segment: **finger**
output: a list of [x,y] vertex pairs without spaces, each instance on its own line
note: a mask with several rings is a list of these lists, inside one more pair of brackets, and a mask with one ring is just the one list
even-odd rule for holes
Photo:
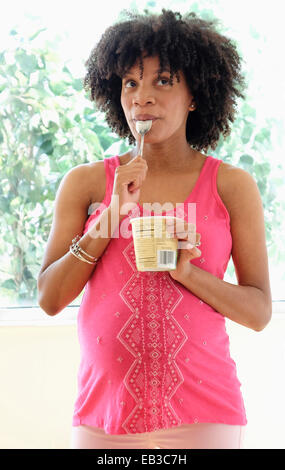
[[201,252],[197,247],[192,245],[193,244],[188,243],[188,247],[187,249],[190,255],[191,255],[191,259],[194,258],[199,257],[201,256]]
[[142,155],[139,153],[129,161],[133,161],[137,160],[142,159]]
[[193,247],[195,246],[188,242],[188,240],[179,240],[178,243],[178,249],[183,249],[187,250],[192,248],[189,247]]
[[201,234],[197,233],[196,234],[196,246],[200,246],[201,244]]
[[180,219],[176,224],[176,230],[179,231],[186,231],[192,233],[196,233],[196,225],[192,223],[189,223],[185,221]]
[[170,232],[175,233],[180,233],[184,232],[195,233],[196,231],[196,225],[192,223],[187,223],[185,220],[176,218],[177,219],[167,219],[166,222],[166,227],[168,227]]
[[182,235],[187,232],[187,228],[186,227],[181,225],[181,224],[178,226],[176,226],[174,222],[166,220],[166,230],[170,233],[174,235]]
[[188,232],[183,231],[177,232],[176,232],[172,229],[166,228],[167,233],[169,234],[169,238],[175,238],[179,240],[188,240]]
[[174,218],[168,218],[170,219],[166,219],[166,225],[170,227],[174,227],[177,230],[187,230],[188,223],[186,222],[182,219]]
[[[197,235],[196,233],[184,231],[173,233],[173,230],[171,233],[171,237],[176,238],[180,241],[184,241],[188,242],[194,246],[199,242],[199,239],[197,239]],[[169,229],[166,230],[169,231]]]
[[190,249],[190,250],[194,248],[195,246],[195,244],[192,244],[188,239],[182,240],[183,239],[179,240],[178,241],[178,248],[181,249],[188,249],[186,250]]
[[193,258],[191,259],[197,258],[201,256],[201,252],[197,247],[193,247],[195,248],[189,250]]
[[135,180],[130,183],[129,184],[128,189],[131,191],[135,190],[141,187],[142,183],[142,179],[138,176]]
[[201,235],[199,234],[194,234],[194,237],[192,233],[188,233],[183,237],[179,237],[178,240],[178,246],[189,248],[196,246],[200,246],[201,244]]
[[181,232],[177,234],[177,238],[180,239],[185,240],[185,239],[191,244],[195,246],[200,246],[201,242],[201,234],[195,232],[189,231],[187,232]]

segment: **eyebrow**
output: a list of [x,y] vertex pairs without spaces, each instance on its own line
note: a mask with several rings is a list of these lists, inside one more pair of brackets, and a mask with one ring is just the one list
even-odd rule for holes
[[[161,74],[165,72],[169,72],[170,74],[170,68],[166,67],[162,70],[159,69],[152,74],[155,75],[156,75],[160,73]],[[134,74],[129,71],[127,72],[123,75],[123,78],[129,75],[133,75]]]

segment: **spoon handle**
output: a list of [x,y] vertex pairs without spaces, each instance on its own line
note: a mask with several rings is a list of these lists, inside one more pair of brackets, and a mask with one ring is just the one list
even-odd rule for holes
[[141,139],[140,152],[140,153],[143,158],[143,153],[144,139],[144,135],[145,134],[141,135]]

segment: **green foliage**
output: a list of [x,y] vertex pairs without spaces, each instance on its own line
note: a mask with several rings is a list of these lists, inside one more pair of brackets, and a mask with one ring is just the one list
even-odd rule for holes
[[[285,211],[285,202],[278,197],[278,192],[283,183],[281,166],[275,163],[274,156],[272,153],[272,140],[271,135],[276,125],[274,119],[266,119],[264,123],[257,123],[255,110],[252,106],[249,99],[248,99],[241,104],[235,121],[231,135],[225,140],[221,138],[217,147],[211,154],[217,158],[221,158],[225,162],[243,169],[252,175],[257,183],[261,196],[263,204],[265,220],[265,226],[268,254],[272,262],[282,262],[285,258],[285,253],[283,244],[279,243],[280,235],[280,221]],[[233,265],[229,270],[233,276],[234,270]]]
[[36,31],[25,44],[25,38],[17,37],[17,33],[14,29],[11,33],[17,40],[14,49],[0,51],[0,170],[1,174],[0,205],[2,241],[0,248],[1,266],[0,297],[10,303],[35,303],[37,292],[37,278],[51,225],[54,199],[60,181],[65,173],[74,166],[103,158],[112,144],[118,141],[118,150],[124,147],[118,138],[111,134],[103,118],[86,99],[81,79],[73,77],[67,66],[62,63],[54,50],[47,45],[42,51],[33,46],[33,41],[43,30]]
[[213,154],[224,161],[242,168],[251,174],[257,182],[261,195],[266,216],[266,233],[269,248],[276,242],[272,236],[273,229],[279,226],[280,209],[284,213],[285,205],[278,199],[277,194],[281,181],[273,174],[276,169],[276,165],[274,161],[270,161],[271,151],[271,133],[274,128],[275,124],[274,120],[265,119],[265,123],[258,124],[256,120],[255,111],[248,98],[241,106],[233,127],[232,135],[226,140],[221,139],[218,146]]

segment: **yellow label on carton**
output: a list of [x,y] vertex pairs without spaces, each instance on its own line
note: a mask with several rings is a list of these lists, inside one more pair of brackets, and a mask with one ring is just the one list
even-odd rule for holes
[[152,216],[148,217],[142,217],[131,219],[133,237],[136,261],[138,271],[167,271],[176,269],[178,245],[178,240],[169,233],[166,228],[166,219],[176,219],[175,217],[167,216]]

